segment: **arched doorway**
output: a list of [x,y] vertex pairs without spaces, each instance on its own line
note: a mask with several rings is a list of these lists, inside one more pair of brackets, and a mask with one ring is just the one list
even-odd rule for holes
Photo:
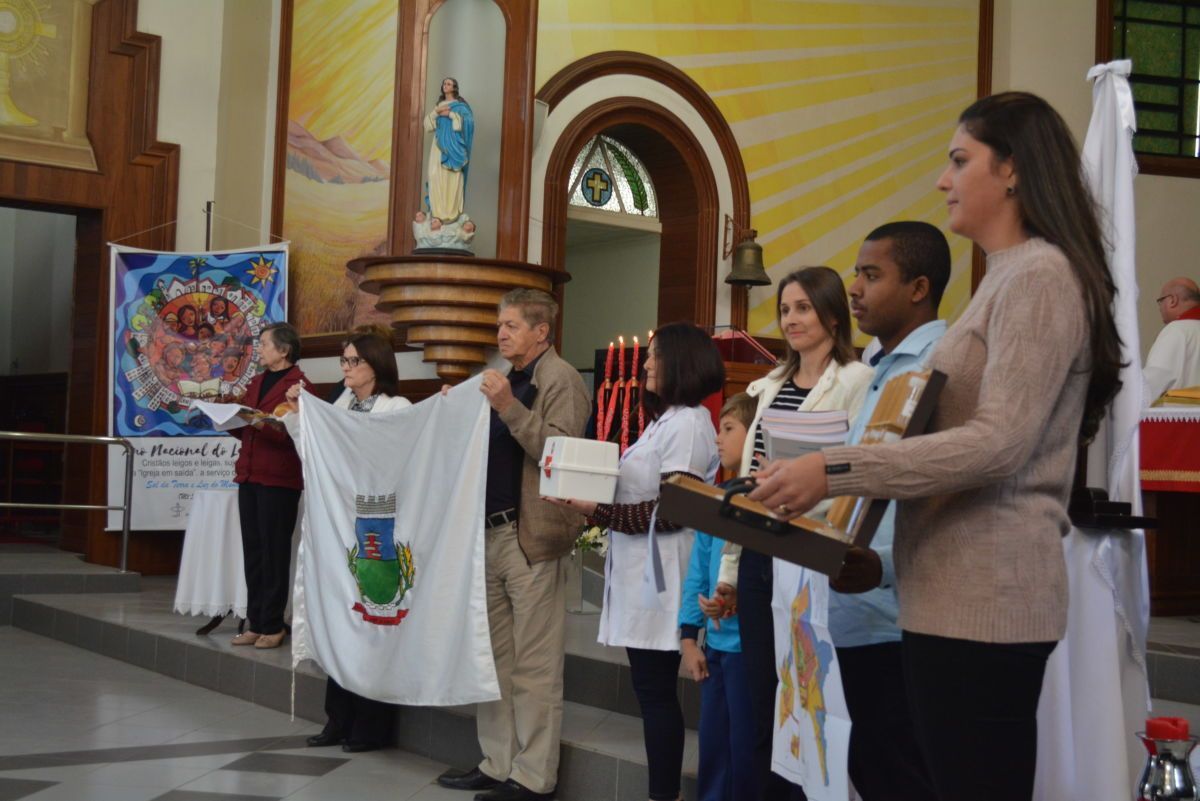
[[570,171],[581,148],[597,134],[610,136],[626,145],[647,167],[658,193],[661,228],[657,323],[686,319],[709,327],[715,320],[719,202],[714,174],[699,142],[683,122],[667,109],[640,98],[617,97],[598,103],[574,119],[554,147],[546,172],[542,264],[558,266],[565,264],[569,181]]
[[547,266],[563,267],[568,179],[573,157],[590,137],[603,132],[623,142],[645,162],[659,191],[659,216],[662,226],[657,323],[686,318],[704,326],[724,322],[745,328],[748,306],[744,289],[728,287],[720,281],[730,266],[722,257],[719,238],[723,223],[730,221],[734,229],[749,228],[750,205],[748,183],[739,147],[727,122],[706,92],[681,70],[659,59],[639,53],[614,51],[594,54],[564,67],[542,87],[537,96],[549,110],[541,137],[548,140],[536,148],[533,161],[534,181],[531,209],[531,258]]

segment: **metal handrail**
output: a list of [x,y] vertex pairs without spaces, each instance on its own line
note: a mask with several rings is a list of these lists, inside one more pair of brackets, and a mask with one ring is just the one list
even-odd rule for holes
[[0,508],[58,509],[63,510],[112,511],[121,510],[123,514],[123,522],[120,561],[120,572],[127,572],[127,556],[131,516],[134,447],[127,439],[120,437],[0,431],[0,440],[5,440],[99,445],[120,445],[125,451],[124,505],[118,506],[74,504],[41,504],[0,502]]

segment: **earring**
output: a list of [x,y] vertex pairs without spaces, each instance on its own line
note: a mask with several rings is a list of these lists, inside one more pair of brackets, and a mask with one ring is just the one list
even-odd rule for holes
[[1016,195],[1016,189],[1015,185],[1009,185],[1006,189],[1006,195],[1010,197]]

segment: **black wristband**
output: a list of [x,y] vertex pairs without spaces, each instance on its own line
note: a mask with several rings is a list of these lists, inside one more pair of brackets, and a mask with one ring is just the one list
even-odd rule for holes
[[827,475],[841,474],[850,472],[852,466],[848,463],[841,463],[837,464],[826,464],[825,471]]

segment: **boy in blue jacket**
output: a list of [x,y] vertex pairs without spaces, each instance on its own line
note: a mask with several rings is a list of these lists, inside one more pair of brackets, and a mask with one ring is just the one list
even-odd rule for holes
[[[721,561],[723,540],[698,531],[695,536],[687,576],[684,584],[680,616],[682,663],[692,678],[701,684],[702,702],[699,736],[698,783],[699,801],[757,801],[760,789],[754,785],[754,773],[751,769],[754,729],[746,681],[743,676],[741,647],[736,616],[713,619],[706,616],[704,608],[720,603],[714,593]],[[728,400],[721,411],[717,441],[722,466],[728,475],[738,476],[744,442],[755,413],[757,401],[742,392]],[[706,629],[703,651],[696,641],[702,626]]]

